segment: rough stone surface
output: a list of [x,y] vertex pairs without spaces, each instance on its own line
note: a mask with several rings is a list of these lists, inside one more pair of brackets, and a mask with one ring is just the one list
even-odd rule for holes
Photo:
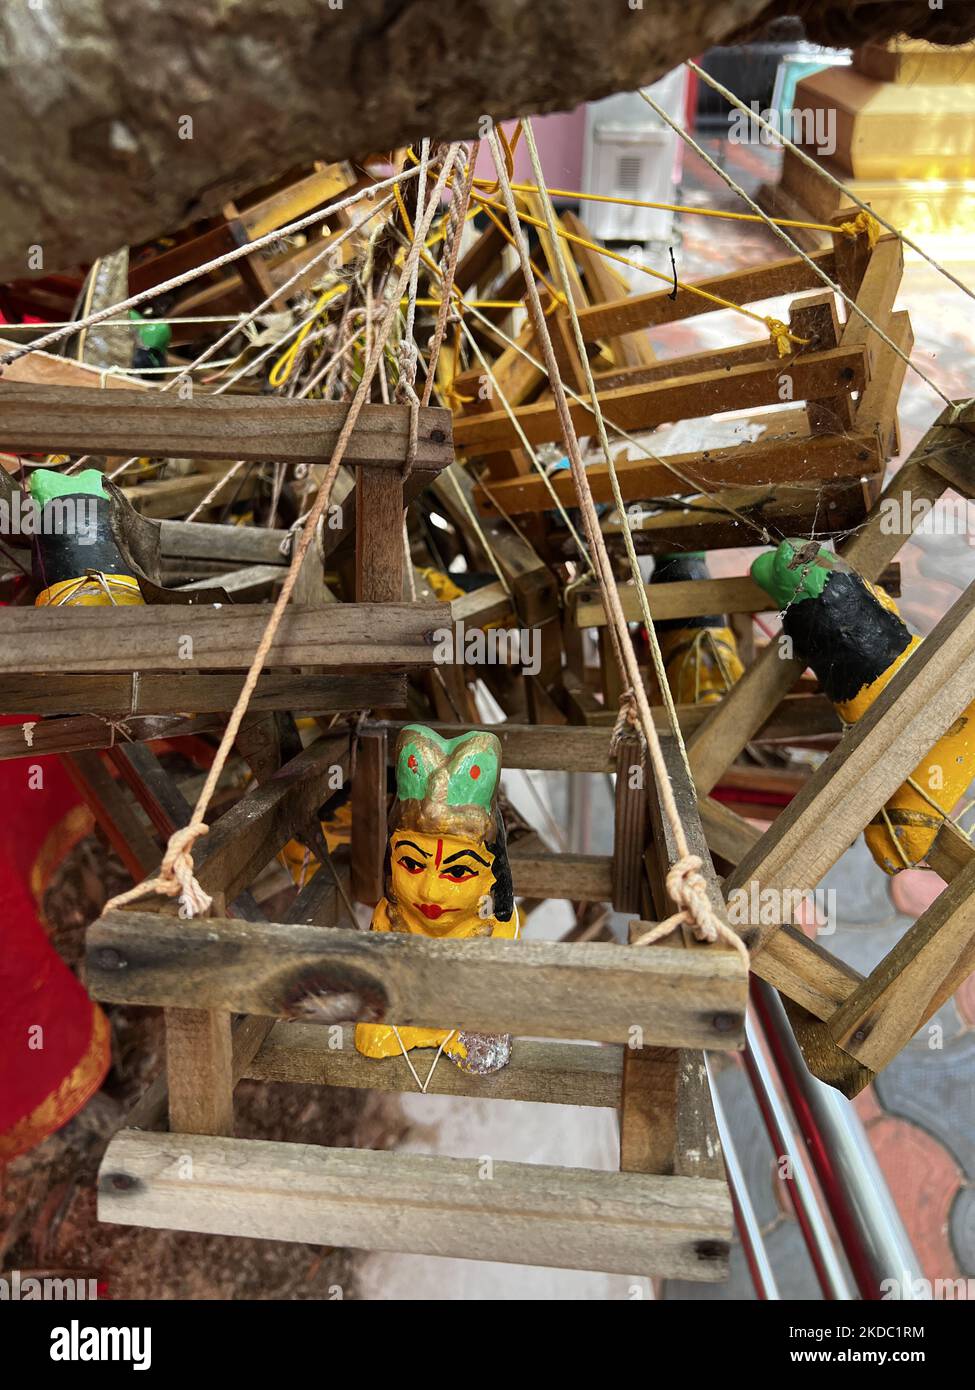
[[[334,9],[330,0],[45,0],[42,5],[9,4],[0,8],[0,177],[6,196],[0,231],[0,279],[58,270],[210,214],[241,192],[308,160],[344,158],[386,149],[423,135],[458,138],[477,134],[480,120],[571,108],[581,101],[644,84],[715,42],[739,38],[777,15],[801,11],[811,36],[843,42],[885,36],[899,27],[918,36],[959,41],[975,29],[975,16],[966,5],[932,11],[925,0],[891,6],[852,0],[840,5],[828,0],[656,0],[633,8],[628,0],[537,3],[532,0],[357,0]],[[31,246],[43,250],[43,267],[28,264]]]

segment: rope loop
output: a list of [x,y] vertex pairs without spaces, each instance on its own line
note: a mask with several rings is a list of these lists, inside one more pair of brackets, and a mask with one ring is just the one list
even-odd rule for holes
[[743,960],[747,970],[751,966],[747,948],[739,935],[717,915],[711,906],[706,881],[700,871],[703,862],[698,855],[687,854],[675,862],[668,871],[665,881],[668,894],[678,906],[678,911],[641,935],[633,944],[637,946],[650,945],[668,935],[681,925],[690,925],[697,940],[713,943],[720,940],[735,948]]
[[139,884],[108,901],[103,911],[113,910],[154,893],[168,897],[179,896],[182,915],[188,918],[204,915],[212,904],[212,898],[202,888],[195,876],[192,849],[196,839],[209,833],[209,827],[203,820],[194,818],[185,826],[174,831],[170,837],[162,862],[159,875],[155,878]]
[[868,248],[872,250],[881,236],[883,229],[879,221],[870,213],[863,208],[852,220],[840,224],[838,230],[847,236],[855,238],[862,234],[866,235]]
[[789,357],[792,353],[792,344],[805,346],[809,344],[810,339],[798,337],[791,332],[785,323],[771,316],[766,316],[764,321],[769,331],[771,338],[780,358]]

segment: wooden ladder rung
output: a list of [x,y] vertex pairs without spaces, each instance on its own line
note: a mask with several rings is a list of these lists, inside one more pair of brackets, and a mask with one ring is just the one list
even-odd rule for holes
[[428,1027],[464,1026],[477,1031],[626,1043],[638,1025],[647,1044],[730,1050],[741,1046],[748,975],[738,954],[727,950],[687,951],[663,945],[652,950],[628,949],[614,943],[566,943],[485,939],[474,942],[335,928],[211,918],[191,933],[180,919],[132,909],[107,913],[88,930],[87,978],[92,995],[105,1001],[311,1019],[323,1024],[360,1020]]
[[346,1247],[715,1282],[727,1277],[733,1209],[725,1183],[712,1179],[606,1172],[519,1163],[465,1159],[202,1136],[122,1130],[111,1141],[100,1168],[98,1216],[104,1222]]
[[[508,1066],[487,1076],[470,1074],[443,1059],[432,1075],[426,1091],[431,1094],[560,1104],[612,1109],[619,1105],[622,1073],[622,1052],[619,1046],[516,1039]],[[417,1084],[402,1056],[376,1060],[355,1051],[352,1027],[343,1027],[339,1038],[333,1029],[302,1023],[276,1023],[243,1074],[251,1080],[337,1086],[393,1092],[415,1093]]]

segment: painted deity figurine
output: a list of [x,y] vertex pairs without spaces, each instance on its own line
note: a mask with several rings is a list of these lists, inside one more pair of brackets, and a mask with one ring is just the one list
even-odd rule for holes
[[[781,605],[783,632],[791,639],[797,656],[812,668],[844,725],[861,719],[888,683],[921,643],[900,617],[896,604],[881,586],[868,582],[838,556],[810,541],[785,539],[774,552],[762,553],[751,566],[752,577]],[[866,828],[863,836],[877,864],[890,875],[922,864],[941,827],[975,775],[975,701],[951,725]]]
[[[397,799],[392,809],[385,867],[385,894],[374,911],[371,930],[405,932],[438,939],[517,938],[520,930],[506,849],[504,825],[497,808],[501,753],[498,737],[486,732],[467,733],[449,741],[422,725],[408,725],[399,733],[395,764]],[[511,1036],[478,1034],[461,1030],[358,1024],[354,1033],[357,1051],[374,1058],[392,1057],[416,1048],[441,1048],[462,1070],[483,1075],[500,1069],[510,1060]]]

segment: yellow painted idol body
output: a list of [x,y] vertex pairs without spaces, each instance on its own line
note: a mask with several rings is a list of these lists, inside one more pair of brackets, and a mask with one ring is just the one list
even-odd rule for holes
[[[397,798],[391,814],[385,874],[385,894],[375,909],[370,929],[411,933],[439,939],[517,938],[519,926],[505,844],[504,825],[497,808],[501,745],[494,734],[474,732],[448,741],[424,726],[408,725],[400,732],[396,753]],[[463,1070],[484,1074],[500,1069],[510,1058],[511,1036],[478,1034],[462,1030],[359,1024],[355,1031],[355,1048],[374,1059],[399,1055],[415,1048],[440,1048]]]

